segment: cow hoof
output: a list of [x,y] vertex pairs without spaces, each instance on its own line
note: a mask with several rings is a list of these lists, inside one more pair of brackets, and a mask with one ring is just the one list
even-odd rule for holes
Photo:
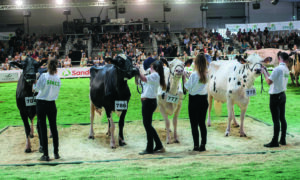
[[51,136],[50,134],[49,138],[53,138],[52,134]]
[[88,139],[94,139],[94,136],[89,136]]
[[32,134],[30,134],[30,138],[34,138],[34,135]]
[[229,135],[229,133],[225,133],[225,137],[228,137]]
[[174,143],[180,143],[180,141],[178,140],[174,140]]
[[246,134],[240,134],[240,137],[247,137]]
[[32,148],[28,148],[27,150],[26,148],[24,152],[27,153],[31,153],[32,152],[31,149]]
[[123,139],[119,138],[119,146],[123,146],[127,145],[125,141]]
[[111,146],[111,149],[116,149],[116,146]]
[[110,132],[108,132],[107,131],[106,136],[111,136]]

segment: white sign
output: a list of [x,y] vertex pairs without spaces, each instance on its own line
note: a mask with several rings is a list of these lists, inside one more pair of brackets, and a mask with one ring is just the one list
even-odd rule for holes
[[127,108],[127,101],[115,101],[115,109],[116,111],[127,110],[128,106]]
[[36,97],[35,96],[33,97],[25,97],[25,100],[26,106],[36,106]]
[[246,96],[248,97],[257,95],[256,94],[256,89],[255,88],[251,88],[246,90]]
[[179,99],[179,96],[177,95],[173,96],[175,95],[167,94],[166,102],[173,103],[177,103]]
[[1,70],[0,77],[0,82],[9,82],[18,81],[20,72],[3,71],[2,71]]

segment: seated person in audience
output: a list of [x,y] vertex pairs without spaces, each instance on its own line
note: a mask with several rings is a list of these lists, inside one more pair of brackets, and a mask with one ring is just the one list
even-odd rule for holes
[[68,56],[69,55],[67,55],[64,60],[64,67],[67,68],[72,67],[71,60]]
[[104,56],[102,56],[99,61],[99,66],[104,66],[106,63],[103,57]]
[[93,62],[95,66],[99,66],[100,65],[100,61],[96,56],[93,61]]
[[20,62],[21,57],[18,51],[17,53],[16,51],[14,59],[16,63],[17,62]]
[[89,67],[94,66],[94,63],[91,56],[88,58],[87,65]]
[[262,49],[261,43],[259,42],[256,46],[256,48],[257,50]]
[[1,70],[9,70],[9,63],[8,58],[6,58],[4,63],[2,63],[1,68]]
[[64,63],[64,59],[58,59],[58,66],[56,67],[60,68],[63,68]]
[[228,54],[231,54],[234,50],[233,45],[231,43],[230,46],[228,48]]
[[225,51],[224,50],[223,56],[220,58],[223,60],[229,60],[229,59]]
[[21,61],[24,61],[26,58],[27,57],[26,53],[27,55],[26,51],[23,51],[21,58]]
[[80,63],[80,67],[86,67],[87,63],[87,59],[85,54],[83,54],[83,58],[82,56]]
[[240,51],[241,54],[243,54],[249,47],[248,43],[246,43],[245,39],[242,43]]

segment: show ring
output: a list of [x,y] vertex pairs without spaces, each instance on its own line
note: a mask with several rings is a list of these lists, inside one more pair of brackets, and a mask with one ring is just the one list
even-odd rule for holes
[[[115,149],[110,149],[110,137],[106,136],[107,128],[107,124],[95,121],[95,140],[88,139],[89,129],[88,124],[84,125],[73,125],[69,126],[63,125],[58,126],[60,145],[59,143],[60,153],[62,158],[58,160],[53,160],[53,154],[49,153],[51,161],[46,163],[41,163],[38,160],[41,155],[38,151],[38,138],[36,134],[32,141],[32,147],[33,153],[26,154],[20,153],[25,146],[24,137],[24,130],[22,126],[10,126],[1,130],[0,139],[1,146],[0,149],[0,157],[1,161],[0,166],[22,166],[45,165],[73,164],[90,163],[96,163],[122,161],[150,160],[157,159],[179,159],[184,162],[190,158],[204,158],[204,156],[219,156],[221,162],[227,156],[234,156],[239,155],[248,156],[252,158],[259,155],[270,156],[274,153],[282,153],[288,151],[300,151],[300,140],[299,135],[287,134],[287,140],[288,144],[277,148],[269,149],[263,147],[266,138],[272,137],[272,129],[273,127],[249,117],[245,118],[247,137],[241,138],[239,132],[239,128],[233,128],[229,137],[224,137],[224,131],[227,125],[227,118],[221,116],[219,121],[214,121],[212,127],[208,128],[208,143],[206,152],[197,152],[191,151],[193,142],[191,136],[190,121],[181,119],[178,121],[179,125],[178,132],[180,139],[180,144],[175,143],[167,145],[166,142],[165,121],[154,121],[153,126],[157,128],[158,133],[166,148],[166,153],[140,156],[138,152],[144,149],[146,139],[143,127],[141,121],[126,122],[124,134],[127,145],[123,147],[119,147]],[[49,152],[53,152],[52,139],[49,139]],[[167,160],[163,163],[174,163],[173,160]]]

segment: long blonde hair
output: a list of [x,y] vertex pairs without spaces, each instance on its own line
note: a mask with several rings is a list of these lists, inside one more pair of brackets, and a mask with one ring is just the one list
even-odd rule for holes
[[207,61],[204,54],[203,53],[199,53],[201,54],[197,55],[195,61],[194,60],[195,65],[195,69],[197,72],[199,76],[199,81],[204,84],[207,83]]

